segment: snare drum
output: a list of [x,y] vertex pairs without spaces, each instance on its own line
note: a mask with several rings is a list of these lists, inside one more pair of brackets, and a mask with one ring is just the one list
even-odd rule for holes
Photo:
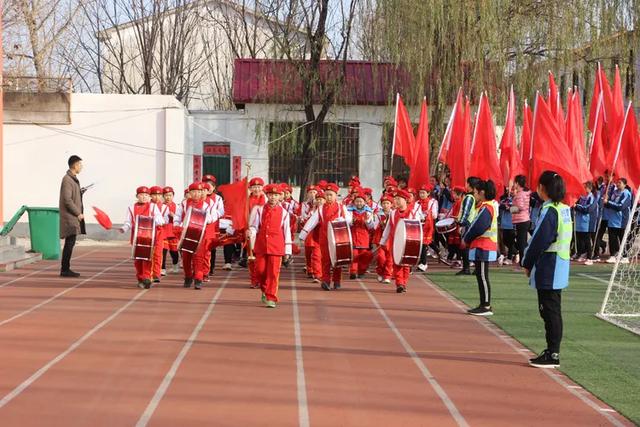
[[351,233],[347,221],[343,219],[339,219],[329,222],[327,232],[329,252],[331,263],[333,267],[343,266],[347,266],[351,264],[353,259],[353,253]]
[[393,256],[395,264],[401,266],[413,266],[418,263],[422,246],[422,225],[419,220],[409,219],[400,219],[396,226],[393,244]]
[[436,231],[441,234],[446,234],[451,232],[455,230],[457,226],[457,225],[454,218],[446,218],[436,222],[435,227],[436,227]]
[[178,248],[179,250],[183,250],[192,254],[196,252],[205,235],[206,227],[206,212],[207,211],[190,207],[187,211],[183,225],[182,232]]
[[152,258],[155,240],[156,230],[153,217],[149,216],[138,215],[135,219],[135,225],[132,243],[132,258],[135,260],[139,260],[150,261]]

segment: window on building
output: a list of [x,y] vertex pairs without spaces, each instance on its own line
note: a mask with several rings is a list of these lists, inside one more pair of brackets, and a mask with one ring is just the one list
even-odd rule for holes
[[[393,157],[393,166],[391,169],[391,152],[393,140],[394,128],[393,124],[384,124],[383,133],[383,177],[388,176],[391,172],[394,177],[398,178],[402,177],[408,180],[410,169],[405,163],[403,158],[395,155]],[[379,185],[383,185],[381,181]]]
[[[315,156],[312,160],[312,181],[316,182],[322,179],[335,182],[341,186],[346,186],[352,175],[359,175],[359,125],[355,123],[325,123],[322,127],[322,133],[319,140]],[[271,122],[269,129],[269,141],[285,136],[269,146],[269,177],[271,181],[286,182],[294,186],[300,186],[305,167],[302,156],[303,128],[297,129],[303,123],[283,122]]]

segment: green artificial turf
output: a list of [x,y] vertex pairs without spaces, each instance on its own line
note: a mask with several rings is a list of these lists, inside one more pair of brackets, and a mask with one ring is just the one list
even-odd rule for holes
[[[569,288],[563,291],[562,302],[564,333],[561,350],[561,370],[572,379],[640,426],[640,337],[595,317],[601,306],[606,289],[606,284],[580,275],[587,274],[607,280],[611,267],[596,265],[591,267],[572,266]],[[489,273],[494,314],[489,319],[498,325],[508,334],[536,353],[542,351],[545,347],[543,322],[538,313],[536,292],[528,286],[528,281],[523,273],[515,272],[511,268],[495,266]],[[439,286],[471,307],[477,306],[479,297],[475,276],[453,277],[453,271],[428,273],[428,277]]]

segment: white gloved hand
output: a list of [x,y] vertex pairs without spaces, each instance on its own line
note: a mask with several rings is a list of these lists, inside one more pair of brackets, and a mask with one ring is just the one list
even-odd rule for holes
[[235,231],[232,226],[228,226],[225,231],[227,235],[232,236],[235,232]]

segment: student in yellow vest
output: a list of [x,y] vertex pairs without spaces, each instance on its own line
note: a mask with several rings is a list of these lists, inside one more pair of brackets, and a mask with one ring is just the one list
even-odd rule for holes
[[[461,230],[461,235],[464,235],[466,230],[474,220],[477,214],[476,200],[474,194],[474,189],[481,180],[477,177],[468,177],[466,184],[466,192],[462,199],[460,211],[457,218],[456,218]],[[468,249],[462,249],[463,266],[462,270],[456,273],[456,275],[471,275],[470,266],[469,253]]]
[[561,310],[561,291],[568,286],[570,263],[570,248],[573,231],[573,227],[570,208],[561,202],[565,196],[565,184],[561,176],[552,171],[544,171],[539,179],[537,193],[544,202],[533,234],[524,255],[522,263],[527,275],[530,279],[530,285],[537,290],[539,312],[544,322],[547,347],[539,356],[529,360],[532,366],[543,368],[560,367],[559,355],[563,329],[563,324]]
[[497,238],[498,228],[497,224],[498,210],[498,205],[495,200],[496,190],[494,182],[490,180],[477,180],[473,186],[473,195],[477,205],[478,212],[473,221],[466,231],[463,237],[464,245],[469,247],[468,255],[470,261],[474,261],[476,275],[480,297],[480,304],[475,308],[467,310],[470,315],[489,316],[493,314],[490,300],[491,293],[488,270],[489,262],[497,260]]

